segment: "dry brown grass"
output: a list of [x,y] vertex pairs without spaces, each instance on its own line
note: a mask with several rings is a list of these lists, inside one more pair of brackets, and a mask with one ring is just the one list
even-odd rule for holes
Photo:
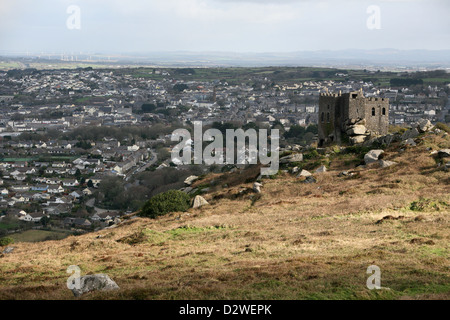
[[[385,159],[396,161],[399,165],[380,170],[376,165],[366,169],[357,169],[356,177],[338,177],[338,168],[316,176],[317,184],[304,184],[298,179],[287,174],[264,181],[261,198],[252,204],[251,193],[240,197],[229,197],[245,187],[251,187],[251,183],[216,191],[205,196],[211,205],[184,213],[174,213],[156,220],[140,218],[126,221],[116,228],[58,241],[16,244],[14,252],[0,258],[0,299],[74,299],[71,292],[65,287],[67,266],[78,265],[84,274],[107,273],[119,284],[121,290],[107,293],[96,292],[85,295],[82,299],[444,299],[450,298],[449,172],[437,167],[436,161],[425,148],[429,144],[444,147],[449,139],[429,135],[414,149],[399,153],[397,145],[386,151]],[[382,270],[382,286],[392,290],[371,291],[366,288],[367,266],[377,264]],[[431,199],[441,206],[424,206],[421,212],[410,210],[411,203],[423,198]]]

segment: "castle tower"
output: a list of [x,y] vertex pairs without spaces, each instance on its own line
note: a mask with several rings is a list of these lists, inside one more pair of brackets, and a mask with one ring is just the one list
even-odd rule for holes
[[319,145],[336,142],[341,144],[343,140],[348,140],[353,143],[359,143],[364,141],[370,136],[384,135],[388,133],[389,117],[389,100],[384,98],[365,98],[362,90],[343,94],[337,94],[325,93],[320,95],[319,102]]

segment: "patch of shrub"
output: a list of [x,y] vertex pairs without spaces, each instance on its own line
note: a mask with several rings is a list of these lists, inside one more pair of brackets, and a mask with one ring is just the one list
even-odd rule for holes
[[261,164],[255,165],[250,165],[244,169],[228,174],[222,175],[219,179],[218,183],[221,185],[225,184],[231,187],[238,185],[240,185],[251,182],[256,181],[256,180],[260,174],[261,170]]
[[145,241],[146,241],[146,237],[143,231],[142,230],[122,238],[116,241],[118,242],[127,244],[132,245],[134,245],[142,243]]
[[14,239],[13,239],[9,237],[3,237],[5,238],[0,238],[0,246],[6,246],[11,244],[14,243]]
[[316,159],[320,157],[320,155],[316,149],[312,149],[312,150],[308,152],[303,154],[303,157],[305,160]]
[[445,209],[449,206],[446,202],[441,201],[437,201],[430,199],[420,199],[417,201],[412,202],[410,206],[410,210],[415,211],[428,211],[426,210],[433,211],[439,211]]
[[257,201],[259,201],[262,197],[262,195],[260,194],[256,194],[252,196],[251,199],[251,206],[254,206]]
[[155,218],[158,216],[164,215],[170,212],[187,211],[190,206],[190,197],[185,193],[181,191],[175,190],[170,190],[168,191],[157,195],[151,198],[143,207],[140,214],[142,216],[153,218]]
[[351,146],[347,147],[344,151],[344,153],[349,154],[356,154],[359,158],[363,159],[365,154],[371,150],[371,147],[367,147],[355,145],[356,146]]
[[443,123],[439,122],[437,123],[436,123],[435,127],[448,133],[450,133],[450,127],[447,125]]
[[408,129],[404,127],[397,125],[390,125],[388,131],[390,132],[388,133],[399,134],[404,134]]

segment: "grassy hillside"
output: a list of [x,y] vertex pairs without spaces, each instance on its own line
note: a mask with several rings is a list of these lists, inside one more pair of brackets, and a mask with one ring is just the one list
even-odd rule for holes
[[[402,153],[398,144],[385,149],[384,159],[395,161],[397,165],[382,170],[375,164],[367,168],[352,169],[354,176],[338,177],[339,173],[355,166],[361,155],[336,153],[328,157],[329,172],[314,175],[318,183],[307,184],[289,173],[280,173],[275,178],[263,180],[261,197],[238,192],[253,184],[231,184],[227,187],[217,187],[205,196],[211,205],[183,213],[173,213],[155,220],[142,218],[128,219],[116,228],[56,241],[14,244],[14,252],[0,257],[0,299],[75,299],[66,286],[68,265],[78,265],[84,274],[107,273],[122,289],[112,292],[95,292],[85,295],[81,299],[450,299],[450,201],[449,174],[427,148],[437,149],[450,147],[450,138],[441,134],[420,136],[417,147],[408,147]],[[381,286],[389,289],[368,291],[366,270],[371,264],[381,267]],[[200,185],[221,178],[215,175],[197,183]]]

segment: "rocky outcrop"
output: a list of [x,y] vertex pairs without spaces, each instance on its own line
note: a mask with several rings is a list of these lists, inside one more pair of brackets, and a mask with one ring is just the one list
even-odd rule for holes
[[420,133],[419,132],[417,129],[418,128],[413,128],[408,130],[401,136],[401,140],[413,139],[419,136]]
[[370,131],[365,127],[366,123],[365,119],[348,119],[344,125],[344,129],[346,133],[349,138],[349,142],[352,144],[360,144],[364,142],[370,135]]
[[417,129],[420,133],[424,133],[429,131],[433,129],[434,127],[430,121],[426,119],[421,119],[416,123],[416,127]]
[[364,157],[365,164],[367,165],[378,161],[381,154],[385,152],[382,150],[372,150],[368,152]]
[[303,154],[301,153],[295,153],[297,154],[293,154],[280,158],[280,163],[288,163],[299,162],[303,161]]
[[346,131],[347,135],[351,136],[364,135],[365,135],[367,130],[365,126],[363,125],[355,125],[350,127],[348,127],[350,128]]
[[396,162],[385,160],[379,160],[380,167],[382,168],[386,168],[397,164]]
[[104,291],[116,290],[120,289],[118,285],[106,274],[97,274],[93,275],[88,275],[84,276],[79,279],[80,283],[79,288],[71,289],[75,297],[79,297],[86,293],[97,290]]
[[366,124],[366,120],[361,118],[356,118],[358,119],[348,119],[345,123],[346,126],[349,127],[358,125],[365,126]]
[[8,254],[13,252],[14,248],[15,247],[11,247],[9,246],[5,248],[2,253],[4,254]]
[[255,182],[253,186],[253,191],[257,193],[261,193],[261,189],[260,189],[262,186],[262,184],[257,182]]
[[194,199],[192,203],[192,208],[197,208],[210,204],[201,196],[197,195]]
[[315,178],[313,176],[309,176],[302,182],[305,183],[315,183],[317,182]]
[[194,189],[191,187],[187,187],[185,188],[181,188],[180,191],[182,191],[188,194]]
[[312,176],[312,174],[306,170],[302,170],[297,176],[298,177],[305,177]]
[[415,146],[417,145],[413,139],[410,138],[402,142],[403,145],[411,146]]
[[357,144],[359,144],[365,142],[367,138],[367,136],[363,135],[356,135],[358,136],[349,137],[349,140],[352,145]]
[[198,176],[196,176],[192,175],[192,176],[187,177],[184,181],[185,184],[189,186],[196,180],[198,179]]
[[323,173],[327,171],[327,168],[323,165],[321,166],[317,169],[314,171],[317,173]]
[[450,157],[450,149],[443,149],[438,151],[438,156],[441,158],[445,158]]

